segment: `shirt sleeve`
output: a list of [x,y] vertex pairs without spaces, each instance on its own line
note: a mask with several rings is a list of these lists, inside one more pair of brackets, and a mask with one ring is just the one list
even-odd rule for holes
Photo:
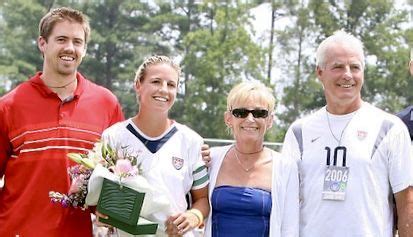
[[110,126],[116,123],[124,120],[124,117],[121,106],[119,103],[120,102],[117,102],[113,113],[112,118],[109,125]]
[[396,123],[393,128],[389,131],[388,136],[386,136],[383,150],[379,150],[388,155],[388,169],[390,182],[392,189],[393,193],[399,192],[405,189],[410,186],[413,186],[413,157],[411,145],[411,141],[410,136],[406,127],[400,123]]
[[202,160],[201,149],[203,142],[202,138],[198,139],[194,139],[195,143],[191,147],[191,154],[190,156],[194,158],[193,163],[192,170],[193,182],[191,190],[197,190],[206,187],[209,183],[209,177],[208,173],[207,168],[204,161]]
[[5,119],[5,114],[2,108],[0,108],[0,179],[4,174],[7,162],[10,157],[12,153],[12,147],[10,142],[6,128],[7,127]]
[[298,170],[297,165],[293,160],[288,160],[284,162],[285,164],[285,169],[289,171],[287,176],[285,180],[286,182],[286,186],[284,202],[283,214],[281,222],[282,222],[281,227],[281,236],[290,237],[298,237],[299,223],[299,185]]
[[288,130],[285,136],[282,148],[282,152],[283,157],[290,159],[292,159],[297,162],[301,160],[301,154],[298,141],[295,135],[294,134],[293,129],[294,123]]

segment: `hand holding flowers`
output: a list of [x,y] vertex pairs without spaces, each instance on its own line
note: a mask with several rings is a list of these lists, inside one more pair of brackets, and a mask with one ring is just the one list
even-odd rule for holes
[[[134,221],[134,223],[122,224],[124,230],[130,233],[137,233],[138,229],[151,233],[156,230],[156,225],[152,224],[145,219],[159,223],[162,221],[152,217],[154,212],[171,213],[169,201],[161,190],[154,189],[141,174],[138,159],[139,152],[128,151],[128,147],[113,147],[103,141],[96,143],[93,149],[86,154],[70,153],[67,156],[77,164],[67,169],[72,181],[68,194],[51,191],[49,195],[53,203],[59,203],[64,207],[80,207],[83,211],[89,206],[94,206],[98,205],[98,211],[101,194],[105,202],[112,200],[118,203],[118,198],[123,195],[122,187],[124,186],[138,193],[144,193],[144,199],[140,201],[138,211],[129,210],[125,210],[125,205],[117,207],[115,212],[121,212],[125,217],[125,213],[129,213],[130,217],[129,222]],[[105,193],[101,190],[105,179],[106,185],[109,181],[118,185],[119,192],[112,198],[110,193]],[[142,225],[135,225],[138,221]]]
[[94,148],[86,154],[76,153],[68,153],[67,156],[77,164],[68,168],[68,173],[72,181],[68,194],[52,191],[49,192],[49,196],[54,203],[60,203],[64,207],[79,207],[84,210],[87,206],[85,201],[88,193],[88,184],[93,171],[97,165],[100,165],[118,177],[121,183],[122,178],[131,177],[139,175],[139,171],[137,163],[137,156],[130,155],[126,147],[122,147],[119,149],[114,149],[108,144],[100,141],[100,142],[95,143]]

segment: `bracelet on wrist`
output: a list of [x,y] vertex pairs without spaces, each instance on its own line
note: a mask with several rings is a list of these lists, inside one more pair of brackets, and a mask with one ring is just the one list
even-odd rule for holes
[[189,212],[196,216],[198,220],[198,224],[195,226],[197,227],[201,226],[203,224],[203,220],[204,218],[202,213],[197,209],[191,208],[193,209],[191,209],[186,212]]

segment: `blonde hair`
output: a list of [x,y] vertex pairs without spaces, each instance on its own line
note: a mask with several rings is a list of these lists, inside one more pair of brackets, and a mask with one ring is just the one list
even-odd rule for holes
[[267,104],[267,108],[270,113],[275,110],[275,98],[272,89],[269,88],[262,83],[258,81],[245,81],[238,84],[232,88],[228,95],[227,100],[227,110],[229,111],[233,109],[233,105],[238,104],[242,104],[251,98],[255,101],[263,102]]
[[179,83],[179,78],[181,74],[181,70],[180,66],[168,57],[167,56],[157,55],[153,55],[153,56],[146,58],[142,64],[139,67],[136,72],[134,81],[136,85],[137,81],[142,82],[145,76],[146,71],[149,66],[154,65],[161,64],[165,64],[169,65],[176,70],[176,71],[178,75],[178,81]]

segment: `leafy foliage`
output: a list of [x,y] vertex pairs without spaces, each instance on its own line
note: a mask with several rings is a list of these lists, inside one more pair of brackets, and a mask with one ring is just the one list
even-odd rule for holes
[[[181,63],[183,70],[178,98],[171,112],[171,117],[190,126],[205,137],[230,138],[223,121],[223,114],[226,109],[226,95],[234,84],[242,80],[260,80],[275,90],[279,102],[275,128],[266,136],[269,141],[281,141],[286,129],[295,119],[313,111],[325,104],[322,88],[314,73],[315,64],[314,53],[318,43],[336,30],[343,29],[354,34],[364,42],[367,60],[363,98],[393,113],[413,102],[413,83],[408,71],[409,49],[413,47],[413,30],[408,18],[408,10],[413,8],[411,0],[407,2],[406,9],[396,11],[393,0],[325,1],[321,0],[299,1],[256,1],[176,0],[172,1],[98,0],[89,1],[79,0],[16,0],[0,2],[0,96],[10,87],[14,87],[42,68],[42,58],[37,48],[37,23],[49,9],[59,6],[70,6],[81,10],[89,16],[92,30],[86,57],[79,70],[91,80],[112,90],[120,98],[126,117],[134,116],[137,109],[133,80],[135,71],[145,57],[154,54],[165,54],[175,58]],[[267,23],[275,22],[266,37],[274,36],[268,44],[266,39],[261,42],[253,41],[254,31],[252,8],[266,5],[273,14]],[[278,23],[279,18],[290,19],[283,26]]]

